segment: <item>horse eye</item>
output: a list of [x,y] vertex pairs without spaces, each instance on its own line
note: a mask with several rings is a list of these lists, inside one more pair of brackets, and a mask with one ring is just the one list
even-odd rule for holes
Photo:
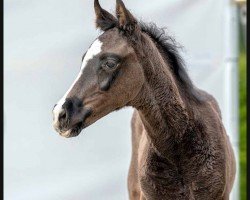
[[106,66],[110,68],[114,68],[116,65],[116,63],[112,61],[108,61],[106,64]]
[[108,60],[104,63],[104,67],[108,69],[113,69],[117,66],[117,62],[113,60]]

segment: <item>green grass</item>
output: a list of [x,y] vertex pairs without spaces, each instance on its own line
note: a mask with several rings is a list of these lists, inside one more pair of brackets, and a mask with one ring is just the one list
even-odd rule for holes
[[240,102],[239,100],[240,106],[240,128],[239,126],[240,134],[240,194],[241,200],[246,200],[246,191],[247,193],[246,186],[246,161],[247,163],[246,156],[246,147],[247,149],[246,140],[246,126],[247,128],[246,121],[246,53],[243,49],[240,54],[239,63],[239,80],[240,98]]

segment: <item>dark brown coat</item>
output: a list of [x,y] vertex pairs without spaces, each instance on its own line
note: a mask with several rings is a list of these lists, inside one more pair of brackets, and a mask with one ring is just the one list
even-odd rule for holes
[[67,94],[66,99],[59,114],[55,115],[56,120],[55,127],[58,132],[66,137],[77,136],[81,130],[111,112],[126,106],[133,106],[135,110],[132,120],[132,156],[128,179],[129,198],[132,200],[228,200],[233,185],[235,173],[235,161],[232,148],[222,122],[220,110],[216,100],[209,94],[195,87],[186,72],[176,44],[172,38],[165,34],[164,30],[158,28],[153,24],[139,23],[126,8],[121,0],[117,0],[116,18],[105,10],[101,8],[99,2],[95,0],[96,26],[105,32],[98,37],[98,41],[102,44],[101,51],[88,61],[79,79]]

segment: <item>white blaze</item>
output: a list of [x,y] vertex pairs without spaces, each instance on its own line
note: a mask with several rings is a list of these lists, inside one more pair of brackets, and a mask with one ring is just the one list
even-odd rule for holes
[[67,97],[67,96],[74,86],[78,80],[80,78],[84,68],[85,68],[89,60],[90,60],[96,55],[101,52],[101,48],[103,43],[98,39],[94,41],[94,42],[90,47],[87,52],[82,63],[81,69],[77,77],[71,86],[61,99],[59,100],[57,104],[53,110],[54,118],[54,124],[56,124],[58,120],[59,114],[60,114],[62,110],[62,106],[65,102],[65,100]]

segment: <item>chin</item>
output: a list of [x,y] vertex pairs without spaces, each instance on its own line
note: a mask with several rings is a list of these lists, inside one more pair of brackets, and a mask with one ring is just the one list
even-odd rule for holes
[[69,130],[65,132],[61,132],[59,133],[62,137],[69,138],[78,136],[80,134],[81,130],[79,131],[75,131],[71,129],[69,129]]
[[78,123],[72,127],[67,130],[61,130],[55,127],[55,129],[62,137],[69,138],[78,136],[85,127],[82,122],[80,122]]

